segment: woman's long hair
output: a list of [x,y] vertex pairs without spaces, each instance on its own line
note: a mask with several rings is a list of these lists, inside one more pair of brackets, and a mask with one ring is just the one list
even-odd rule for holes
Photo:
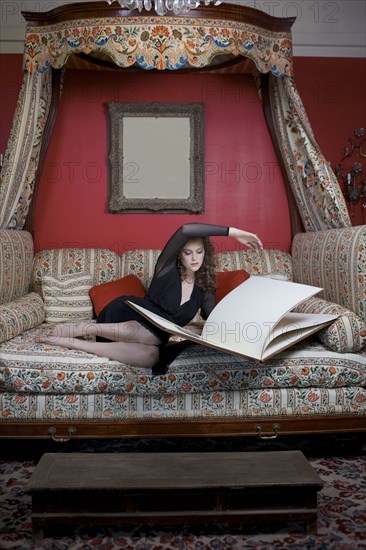
[[[203,289],[203,290],[211,292],[215,292],[216,288],[216,274],[215,265],[216,267],[214,252],[214,247],[209,237],[200,237],[201,241],[202,240],[205,253],[202,266],[197,272],[195,278],[195,283]],[[184,279],[185,273],[185,269],[180,260],[178,254],[177,266],[182,279]]]

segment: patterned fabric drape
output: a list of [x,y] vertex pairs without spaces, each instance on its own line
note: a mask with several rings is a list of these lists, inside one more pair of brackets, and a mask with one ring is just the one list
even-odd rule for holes
[[307,116],[293,78],[277,78],[270,75],[269,80],[269,92],[273,121],[281,153],[304,227],[306,231],[318,231],[335,228],[347,227],[352,225],[344,198],[337,179],[320,149],[315,139]]
[[76,19],[40,26],[28,25],[25,42],[24,67],[25,73],[6,153],[0,189],[0,228],[23,229],[33,194],[42,141],[52,99],[52,70],[64,67],[70,55],[77,53],[90,54],[102,54],[121,67],[136,65],[143,69],[176,70],[188,64],[194,67],[205,67],[217,55],[242,56],[252,59],[260,73],[270,73],[270,92],[274,122],[282,154],[306,231],[311,231],[351,225],[344,200],[337,181],[315,142],[307,117],[292,78],[292,44],[290,32],[271,30],[241,21],[186,17],[183,23],[180,17],[130,17]]
[[42,139],[49,112],[52,94],[52,68],[59,69],[65,66],[70,55],[79,53],[88,54],[99,52],[121,67],[129,67],[135,64],[143,69],[176,70],[188,63],[193,67],[205,67],[217,55],[245,56],[252,59],[261,73],[271,72],[277,75],[292,75],[291,33],[274,31],[238,21],[210,19],[185,18],[183,27],[181,18],[151,16],[147,17],[121,17],[72,20],[38,27],[28,25],[25,40],[24,67],[25,73],[2,171],[2,179],[0,191],[0,227],[22,229],[25,223],[33,192]]
[[50,70],[43,73],[35,72],[31,73],[25,73],[17,104],[7,148],[1,173],[0,188],[0,227],[10,229],[23,229],[32,197],[43,134],[49,112],[52,95],[52,74]]

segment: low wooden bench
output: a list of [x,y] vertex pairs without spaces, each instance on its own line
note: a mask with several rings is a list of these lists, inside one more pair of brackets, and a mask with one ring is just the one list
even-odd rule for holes
[[316,532],[317,520],[317,493],[324,485],[301,451],[277,451],[273,452],[214,452],[154,453],[48,453],[43,455],[28,483],[27,489],[32,497],[32,524],[34,537],[42,536],[43,529],[49,525],[137,523],[146,524],[161,524],[226,522],[271,521],[276,520],[305,522],[307,532]]

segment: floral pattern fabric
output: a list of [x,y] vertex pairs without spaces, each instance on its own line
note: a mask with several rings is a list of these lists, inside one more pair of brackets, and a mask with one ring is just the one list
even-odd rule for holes
[[366,322],[363,322],[356,314],[345,308],[334,303],[329,302],[320,298],[312,297],[296,307],[294,311],[302,313],[340,315],[337,319],[328,326],[320,330],[317,334],[322,343],[328,348],[339,353],[356,352],[362,349],[366,343]]
[[114,64],[126,68],[136,65],[145,70],[177,70],[187,66],[200,68],[206,66],[216,57],[248,57],[254,62],[259,72],[270,74],[272,111],[281,151],[306,231],[312,231],[351,225],[345,201],[336,178],[315,142],[305,111],[292,77],[292,44],[291,33],[274,31],[235,19],[207,19],[192,17],[121,17],[72,20],[36,27],[28,24],[25,40],[24,66],[25,74],[2,171],[4,179],[0,197],[0,227],[23,229],[34,188],[41,143],[50,108],[52,93],[51,67],[62,70],[71,54],[102,55],[112,60]]
[[295,282],[317,286],[324,289],[320,296],[331,302],[335,302],[356,313],[362,320],[366,322],[366,226],[347,228],[311,233],[299,233],[293,238],[292,255],[294,266],[294,278]]
[[1,172],[0,199],[0,227],[10,229],[22,230],[26,220],[33,194],[44,130],[49,116],[52,94],[52,75],[51,71],[32,73],[25,73],[16,108]]
[[34,260],[31,279],[31,286],[34,291],[41,293],[42,279],[45,275],[59,276],[67,274],[78,274],[87,272],[92,274],[92,286],[112,281],[120,277],[120,260],[117,254],[111,250],[103,249],[61,249],[45,250],[36,254]]
[[43,301],[37,293],[30,293],[7,304],[0,305],[0,343],[12,339],[20,334],[41,324],[42,324],[45,319],[45,310]]
[[323,155],[315,139],[302,102],[293,78],[277,78],[270,76],[269,82],[270,92],[270,102],[273,121],[281,153],[298,208],[305,230],[310,232],[343,227],[348,227],[352,225],[349,216],[345,200],[338,181],[329,164]]
[[[284,275],[287,279],[291,280],[293,276],[292,261],[290,254],[277,250],[240,250],[218,253],[215,255],[216,265],[216,271],[227,271],[246,270],[250,275],[265,274],[271,273]],[[125,276],[131,273],[137,276],[140,280],[145,288],[148,288],[150,282],[153,275],[154,269],[160,250],[149,250],[140,249],[124,253],[121,257],[121,277]]]
[[[0,412],[3,420],[34,418],[117,419],[173,416],[177,418],[211,416],[297,415],[341,413],[354,414],[365,411],[366,363],[366,349],[356,353],[339,354],[329,351],[314,338],[293,346],[262,364],[229,355],[198,345],[190,346],[172,363],[166,375],[154,376],[146,371],[83,352],[39,343],[38,335],[50,325],[43,324],[0,345]],[[119,258],[114,252],[103,250],[66,249],[39,252],[35,258],[31,284],[38,288],[44,274],[79,273],[91,268],[94,285],[132,273],[138,276],[146,286],[152,274],[159,251],[144,250],[128,251]],[[234,251],[217,254],[217,270],[244,269],[252,273],[272,272],[292,278],[292,260],[287,253],[275,251]]]
[[30,233],[26,231],[21,231],[0,229],[0,304],[4,304],[22,296],[28,293],[30,284],[30,276],[33,257],[33,241]]
[[194,67],[205,67],[216,55],[246,56],[254,61],[260,72],[271,72],[277,75],[292,75],[292,47],[291,34],[287,32],[278,32],[237,21],[213,19],[205,19],[186,16],[182,22],[182,18],[148,16],[150,17],[119,17],[96,19],[72,20],[51,25],[28,27],[25,40],[24,68],[30,73],[47,71],[51,67],[59,69],[64,66],[70,55],[79,53],[90,54],[94,52],[102,52],[121,68],[136,65],[146,70],[177,70],[188,64]]
[[292,280],[293,276],[293,270],[292,259],[290,254],[277,250],[243,250],[239,251],[229,251],[216,254],[217,271],[233,271],[242,269],[251,275],[270,274],[276,274],[283,275],[287,280]]
[[165,419],[238,418],[275,418],[292,416],[305,417],[316,415],[357,415],[366,413],[366,389],[358,387],[323,389],[322,388],[303,388],[221,391],[208,391],[203,393],[148,395],[149,396],[121,394],[35,394],[0,392],[0,421],[25,420],[98,420],[107,419],[111,421],[137,419],[143,420],[160,418]]
[[42,291],[46,316],[45,321],[51,323],[74,322],[93,319],[93,306],[89,295],[89,291],[92,287],[92,277],[90,273],[77,273],[54,277],[50,275],[45,275],[42,280]]
[[141,282],[145,289],[147,289],[153,276],[155,265],[161,250],[143,249],[136,249],[138,250],[128,251],[122,254],[120,261],[121,263],[121,278],[131,274],[135,275]]
[[177,395],[182,396],[186,394],[243,390],[250,388],[260,390],[269,389],[317,387],[326,389],[351,386],[366,386],[366,349],[357,354],[344,354],[332,353],[314,340],[308,340],[286,350],[262,364],[213,350],[204,346],[193,345],[182,351],[170,366],[168,374],[161,376],[155,376],[143,369],[136,368],[80,351],[63,348],[37,342],[39,334],[48,329],[49,325],[43,325],[5,343],[0,346],[0,389],[25,394],[49,393],[72,394],[117,394],[150,396]]

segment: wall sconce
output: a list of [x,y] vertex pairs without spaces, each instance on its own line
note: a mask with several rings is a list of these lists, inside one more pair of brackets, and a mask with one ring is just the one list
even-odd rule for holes
[[[342,157],[338,165],[331,165],[337,178],[341,185],[341,189],[346,198],[349,202],[351,206],[351,214],[354,215],[354,205],[363,197],[365,200],[361,206],[366,209],[366,161],[362,160],[366,158],[366,138],[364,128],[356,128],[354,131],[354,137],[348,138],[346,145],[341,151]],[[345,159],[355,159],[350,168],[350,162],[346,163],[348,167],[347,170],[344,165]]]

